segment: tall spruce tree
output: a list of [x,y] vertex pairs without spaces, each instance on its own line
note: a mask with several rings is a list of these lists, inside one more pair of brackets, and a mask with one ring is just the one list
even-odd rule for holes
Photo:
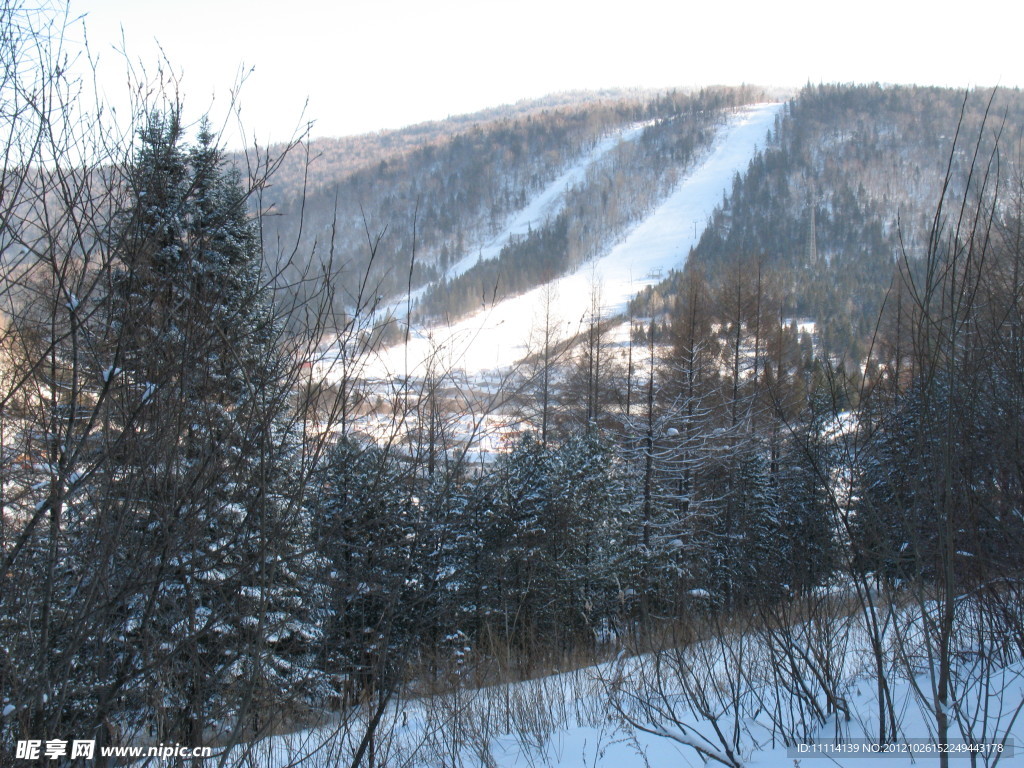
[[362,445],[345,435],[326,453],[318,474],[319,497],[315,505],[316,546],[322,557],[325,595],[325,640],[321,662],[329,678],[333,695],[348,705],[373,690],[390,690],[400,681],[410,648],[417,638],[419,612],[423,610],[420,571],[423,555],[418,552],[417,498],[412,495],[395,458],[387,451],[374,445]]
[[150,117],[128,176],[135,203],[122,215],[117,246],[121,263],[100,316],[107,326],[100,385],[112,392],[100,432],[102,457],[93,484],[94,506],[117,520],[120,592],[125,602],[113,657],[132,708],[161,738],[196,744],[213,734],[253,735],[269,725],[266,713],[304,687],[317,634],[303,603],[301,548],[306,534],[289,467],[297,443],[288,423],[288,392],[282,382],[287,363],[275,346],[276,326],[273,309],[261,280],[261,246],[237,177],[225,170],[213,136],[204,124],[196,147],[185,147],[178,112]]

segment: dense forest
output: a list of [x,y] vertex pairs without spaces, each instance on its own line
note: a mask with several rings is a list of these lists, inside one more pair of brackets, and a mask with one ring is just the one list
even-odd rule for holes
[[[962,93],[936,87],[808,86],[789,104],[768,149],[758,155],[719,206],[686,263],[685,272],[702,272],[716,291],[729,291],[725,283],[736,268],[769,275],[782,318],[815,318],[822,342],[829,351],[862,364],[887,291],[901,262],[923,263],[936,205],[948,179],[950,196],[960,198],[977,158],[988,158],[999,138],[1003,146],[1016,143],[1024,117],[1024,101],[1018,91]],[[684,269],[637,301],[635,315],[661,314],[681,290]],[[1000,179],[991,182],[1009,190],[1020,166],[1013,150],[1000,151]],[[973,168],[976,173],[995,171],[987,166]]]
[[[502,684],[588,667],[600,703],[576,721],[665,737],[705,761],[741,768],[756,738],[792,746],[827,728],[837,741],[868,735],[882,745],[904,737],[905,706],[893,692],[909,680],[930,739],[1005,740],[1022,706],[1000,694],[1022,680],[1024,515],[1024,177],[1016,161],[1024,105],[1017,94],[848,86],[809,86],[790,102],[768,145],[727,193],[684,268],[634,302],[624,341],[614,335],[617,319],[594,319],[577,339],[544,335],[534,355],[500,381],[466,382],[438,369],[419,378],[361,381],[359,365],[377,351],[352,306],[427,283],[609,130],[649,123],[567,197],[565,212],[502,251],[492,268],[517,275],[503,290],[518,291],[593,255],[658,201],[709,143],[722,110],[755,99],[752,89],[589,100],[398,139],[382,159],[354,157],[341,180],[306,181],[303,200],[275,194],[273,170],[293,168],[271,157],[239,174],[205,122],[190,129],[172,93],[140,106],[128,144],[111,149],[96,123],[63,119],[82,106],[66,78],[59,29],[5,5],[0,89],[14,108],[46,93],[53,111],[5,110],[0,229],[0,763],[10,764],[45,746],[68,764],[118,760],[68,751],[68,738],[105,746],[167,744],[209,749],[223,764],[493,765],[492,739],[514,733],[540,751],[561,708],[505,697],[482,713],[461,698]],[[289,732],[304,734],[300,753],[256,749]],[[412,703],[428,708],[422,738],[407,739]],[[310,365],[329,337],[339,354],[330,369]],[[876,695],[872,719],[853,711],[861,686]],[[495,448],[478,449],[493,416],[504,419]],[[483,265],[464,280],[502,285]]]

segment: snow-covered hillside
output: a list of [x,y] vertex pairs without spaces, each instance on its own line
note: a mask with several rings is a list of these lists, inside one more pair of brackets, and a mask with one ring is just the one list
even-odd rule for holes
[[[797,768],[870,765],[874,768],[902,768],[939,763],[931,679],[913,639],[902,637],[916,671],[912,677],[897,665],[887,680],[894,707],[897,738],[882,743],[877,738],[879,707],[868,632],[861,616],[839,616],[840,631],[827,658],[815,656],[827,635],[807,624],[765,632],[730,633],[655,654],[621,655],[614,661],[525,681],[396,699],[387,706],[375,737],[386,764],[422,768],[479,765],[495,768],[736,768]],[[947,743],[952,766],[1024,768],[1020,748],[1024,669],[1019,661],[1004,667],[984,666],[969,654],[956,666],[958,701]],[[260,768],[281,768],[299,763],[315,767],[348,764],[365,734],[372,706],[321,726],[235,748]],[[834,672],[844,714],[833,710],[820,719],[811,710],[828,706],[809,669],[818,662]],[[777,674],[781,637],[801,638],[794,648],[796,665]],[[917,626],[912,619],[903,629]]]
[[619,142],[633,141],[641,134],[648,123],[638,123],[611,134],[597,143],[593,149],[575,162],[529,201],[527,205],[513,216],[504,229],[475,252],[471,252],[450,267],[446,273],[448,280],[461,275],[479,261],[497,258],[505,244],[513,237],[525,235],[532,229],[538,228],[557,213],[562,206],[566,189],[583,181],[589,169],[600,163]]
[[[488,239],[477,247],[470,248],[466,254],[447,269],[444,274],[445,279],[452,280],[463,274],[479,262],[497,258],[510,239],[524,236],[533,229],[539,229],[564,208],[566,189],[583,182],[589,170],[600,165],[620,142],[634,141],[650,123],[644,122],[627,126],[604,137],[591,150],[575,160],[552,181],[530,199],[524,207],[512,215],[498,233]],[[377,318],[383,320],[392,316],[405,316],[406,309],[424,296],[431,287],[427,284],[413,290],[408,294],[378,309]]]
[[[713,210],[731,184],[735,173],[742,173],[771,130],[782,103],[764,103],[738,110],[719,133],[709,154],[652,213],[604,255],[550,284],[498,303],[453,324],[414,331],[408,349],[403,344],[384,351],[375,366],[375,375],[420,375],[431,358],[436,370],[462,370],[471,375],[509,367],[529,353],[531,329],[536,325],[549,296],[554,298],[555,315],[563,326],[563,336],[572,335],[589,318],[596,290],[603,317],[622,312],[631,297],[647,286],[657,283],[669,270],[681,267]],[[534,198],[510,223],[508,229],[491,242],[486,255],[495,255],[507,239],[542,219],[557,203],[558,192],[578,173],[612,146],[610,142],[630,138],[640,130],[639,126],[599,144],[584,160]],[[473,261],[456,265],[454,269],[467,269]]]

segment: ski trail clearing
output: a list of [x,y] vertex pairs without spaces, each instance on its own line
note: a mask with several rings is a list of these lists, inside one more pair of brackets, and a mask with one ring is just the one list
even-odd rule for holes
[[[767,133],[772,130],[783,103],[766,103],[738,109],[716,138],[706,161],[693,170],[658,207],[603,256],[582,265],[577,271],[553,281],[554,311],[562,328],[561,338],[576,333],[589,317],[593,292],[597,289],[603,317],[623,312],[631,298],[645,287],[659,283],[669,270],[681,268],[714,209],[731,186],[734,174],[743,172],[758,149],[764,146]],[[462,370],[469,376],[508,368],[532,351],[530,341],[532,327],[540,325],[543,315],[546,285],[508,299],[451,325],[414,330],[408,346],[401,344],[383,351],[378,360],[370,364],[373,376],[422,376],[429,360],[435,372]]]

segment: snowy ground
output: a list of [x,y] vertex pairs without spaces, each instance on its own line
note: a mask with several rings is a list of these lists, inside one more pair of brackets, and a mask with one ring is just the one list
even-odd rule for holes
[[[657,283],[672,269],[681,267],[714,209],[731,186],[734,174],[744,172],[751,158],[764,141],[783,105],[768,102],[739,110],[721,131],[707,157],[650,215],[604,255],[552,283],[555,313],[566,337],[576,332],[589,318],[595,290],[604,316],[623,312],[629,300],[645,287]],[[416,333],[407,350],[403,344],[384,351],[374,366],[373,375],[422,375],[425,361],[433,357],[435,371],[463,370],[472,377],[492,369],[506,369],[529,353],[531,330],[538,325],[548,293],[542,286],[448,326],[431,328]],[[510,235],[542,217],[554,205],[567,180],[561,179],[544,191],[487,247],[499,249]],[[601,144],[590,154],[596,157],[609,149]],[[582,164],[569,173],[579,173]]]
[[[805,717],[784,690],[794,682],[776,674],[755,633],[713,638],[687,648],[677,662],[666,656],[657,668],[647,654],[529,681],[418,697],[395,703],[385,716],[376,743],[382,764],[412,768],[483,765],[493,768],[636,768],[655,767],[699,768],[722,763],[704,758],[726,743],[740,765],[770,768],[808,768],[838,766],[888,768],[937,763],[934,722],[913,692],[915,685],[927,695],[930,684],[926,673],[911,680],[892,671],[890,681],[898,715],[899,737],[895,748],[908,750],[888,757],[874,741],[878,710],[864,625],[839,619],[842,637],[834,647],[844,673],[841,691],[852,713],[849,720],[833,715],[823,724],[810,724],[806,735],[785,745],[771,723],[780,719]],[[1018,662],[989,676],[988,686],[961,689],[960,714],[982,713],[986,731],[976,730],[977,741],[992,748],[1009,735],[1008,750],[971,758],[969,752],[952,752],[951,766],[1024,768],[1024,754],[1020,748],[1024,730],[1018,706],[1024,698],[1024,665]],[[362,734],[360,721],[273,738],[253,747],[252,765],[279,768],[291,764],[323,766],[347,763]],[[704,681],[715,721],[695,714],[672,682],[673,664]],[[641,681],[656,671],[671,681],[650,701],[672,716],[644,717],[642,706],[630,713],[633,723],[626,722],[630,691],[646,692]],[[733,720],[728,708],[736,695],[747,699],[740,716]],[[735,659],[744,658],[744,672],[737,674]],[[610,706],[617,691],[625,706]],[[953,731],[954,745],[962,742],[960,731]],[[704,756],[693,745],[705,746]]]

